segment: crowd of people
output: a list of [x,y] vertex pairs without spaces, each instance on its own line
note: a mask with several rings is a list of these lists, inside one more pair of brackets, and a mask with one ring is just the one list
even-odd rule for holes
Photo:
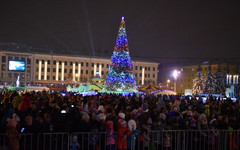
[[[45,91],[39,92],[27,92],[23,93],[2,91],[0,94],[0,117],[1,122],[0,131],[10,137],[15,137],[15,141],[19,138],[18,133],[22,133],[67,132],[71,133],[80,132],[108,132],[107,145],[108,149],[114,149],[117,142],[118,149],[125,149],[135,146],[131,137],[136,137],[140,133],[147,133],[151,131],[180,130],[237,130],[240,126],[240,104],[238,100],[234,101],[227,99],[223,101],[216,97],[209,96],[204,104],[201,97],[198,99],[186,97],[169,95],[157,95],[159,96],[136,94],[124,96],[113,94],[101,94],[89,96],[84,96],[74,93],[68,93],[64,96],[60,93],[49,93]],[[117,137],[116,142],[113,135],[115,132]]]

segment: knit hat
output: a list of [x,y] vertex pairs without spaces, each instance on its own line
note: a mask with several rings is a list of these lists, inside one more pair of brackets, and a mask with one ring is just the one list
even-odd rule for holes
[[123,113],[119,113],[118,116],[120,118],[125,119],[125,114]]
[[98,110],[99,113],[104,113],[104,109],[105,110],[103,106],[104,105],[99,105]]
[[148,112],[149,110],[148,109],[148,105],[149,104],[145,103],[143,105],[143,112]]
[[192,111],[188,111],[187,116],[189,116],[193,117],[193,115]]
[[126,121],[125,120],[121,122],[121,126],[124,127],[126,125]]
[[98,121],[102,120],[106,120],[106,115],[104,113],[100,113],[97,117],[97,120],[100,120]]
[[18,122],[20,121],[20,117],[16,114],[14,112],[13,117],[13,119]]
[[149,117],[147,121],[148,126],[149,125],[152,125],[153,123],[151,117]]
[[82,116],[82,118],[85,122],[88,118],[89,120],[89,115],[87,114],[86,114]]
[[160,118],[164,120],[166,119],[166,114],[164,113],[160,113]]

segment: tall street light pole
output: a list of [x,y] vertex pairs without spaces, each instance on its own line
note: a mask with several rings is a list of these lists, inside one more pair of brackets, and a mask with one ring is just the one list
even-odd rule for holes
[[175,70],[173,71],[174,83],[174,92],[177,92],[177,77],[179,76],[180,72],[180,71]]

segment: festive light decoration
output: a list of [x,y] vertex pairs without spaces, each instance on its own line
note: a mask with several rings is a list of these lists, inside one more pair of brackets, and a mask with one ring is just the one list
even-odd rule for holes
[[122,92],[127,91],[132,92],[136,92],[136,86],[135,77],[133,73],[133,67],[131,59],[129,54],[128,43],[125,25],[124,17],[122,17],[122,20],[119,29],[118,35],[114,49],[113,56],[112,54],[111,61],[112,63],[109,68],[109,73],[108,73],[106,78],[106,82],[104,86],[104,91],[118,91]]

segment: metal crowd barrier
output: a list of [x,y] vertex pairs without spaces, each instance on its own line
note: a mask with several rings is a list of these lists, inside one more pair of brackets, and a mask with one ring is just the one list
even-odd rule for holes
[[[139,132],[136,134],[128,137],[124,136],[121,138],[117,139],[117,133],[109,134],[104,132],[100,132],[72,133],[73,134],[65,133],[54,133],[32,134],[21,134],[21,137],[19,141],[19,150],[73,150],[74,147],[80,150],[110,150],[125,149],[124,145],[126,145],[127,150],[240,150],[240,139],[239,135],[240,131],[236,130],[231,131],[215,130],[206,130],[202,131],[194,130],[164,130],[166,131],[161,131]],[[8,140],[4,134],[0,134],[0,150],[9,150],[7,144]],[[115,144],[109,145],[110,142],[109,139],[114,139]]]

